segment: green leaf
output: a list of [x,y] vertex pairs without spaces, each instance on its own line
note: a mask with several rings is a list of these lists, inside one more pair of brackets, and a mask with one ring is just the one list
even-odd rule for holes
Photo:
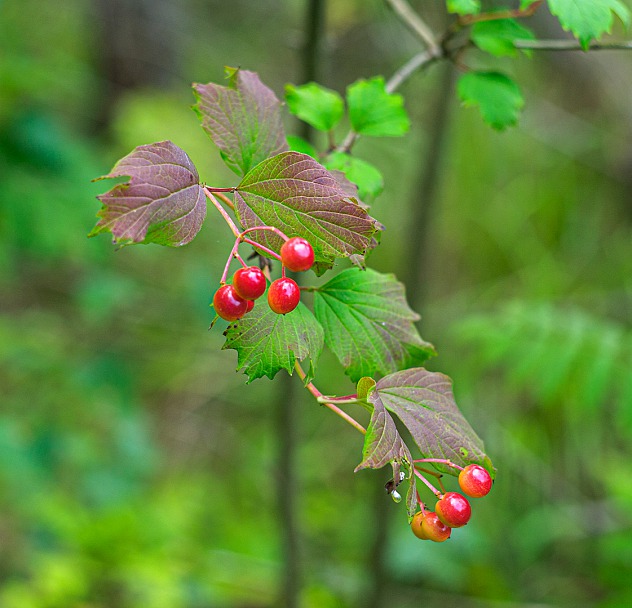
[[357,398],[361,400],[366,400],[369,395],[375,388],[376,382],[373,378],[364,376],[357,383],[356,390]]
[[402,136],[409,130],[410,122],[403,105],[403,99],[400,94],[387,93],[383,77],[375,77],[369,80],[359,80],[347,87],[347,99],[350,122],[354,131],[359,134],[370,136]]
[[335,127],[344,115],[344,102],[340,94],[335,91],[325,88],[313,81],[304,85],[296,86],[290,84],[286,85],[285,96],[289,111],[305,122],[322,131],[329,131]]
[[302,153],[312,157],[312,158],[317,159],[318,157],[318,153],[315,147],[310,143],[301,137],[292,135],[288,135],[287,138],[288,145],[290,150],[293,151]]
[[496,56],[516,56],[519,52],[514,45],[514,41],[519,39],[530,40],[536,39],[534,35],[528,28],[523,26],[514,19],[497,19],[499,20],[484,21],[476,23],[472,26],[471,37],[473,42],[482,50]]
[[417,507],[415,477],[412,472],[413,466],[413,459],[410,451],[399,434],[394,421],[384,406],[379,396],[374,392],[368,397],[373,406],[373,412],[368,426],[363,449],[363,461],[354,469],[354,473],[367,468],[378,469],[390,463],[393,470],[393,490],[397,487],[404,476],[400,476],[402,467],[406,469],[405,477],[409,478],[409,486],[407,496],[407,509],[409,520],[415,514]]
[[[463,416],[456,404],[452,390],[452,382],[450,378],[440,373],[427,371],[423,368],[414,368],[389,375],[378,381],[374,395],[378,394],[387,409],[397,415],[410,433],[424,458],[436,458],[447,459],[456,464],[462,466],[472,463],[480,464],[494,474],[494,469],[484,451],[483,443]],[[441,471],[452,475],[456,474],[454,468],[438,464],[434,467]]]
[[[263,225],[274,226],[281,230],[289,237],[299,236],[308,239],[315,252],[316,266],[315,271],[320,274],[333,265],[335,258],[349,258],[358,265],[362,265],[367,250],[375,246],[374,234],[381,227],[340,185],[336,179],[321,165],[311,157],[297,152],[285,152],[262,162],[245,176],[235,192],[235,206],[238,218],[246,229]],[[258,243],[278,252],[283,242],[280,237],[269,231],[254,231],[248,235]]]
[[369,163],[354,156],[340,152],[333,152],[327,158],[324,164],[327,169],[341,171],[346,175],[347,179],[357,186],[360,199],[366,202],[372,201],[376,197],[382,192],[384,185],[383,177],[379,170]]
[[505,75],[497,72],[468,72],[461,77],[458,83],[457,92],[466,107],[478,106],[484,121],[495,129],[502,130],[509,126],[516,124],[520,111],[525,103],[521,93],[515,82]]
[[99,179],[129,177],[129,181],[115,186],[107,192],[97,197],[104,205],[98,214],[99,221],[88,236],[108,232],[112,234],[114,243],[122,245],[142,243],[154,243],[170,246],[181,246],[191,241],[199,231],[206,215],[206,199],[199,182],[197,170],[186,153],[170,141],[164,141],[137,147],[131,153],[119,160],[109,174]]
[[540,0],[521,0],[520,6],[520,10],[524,10],[523,11],[527,9],[532,5],[539,1]]
[[361,377],[390,373],[414,365],[419,365],[435,354],[434,346],[422,340],[413,323],[420,318],[407,304],[403,285],[391,274],[382,274],[370,269],[363,272],[352,268],[341,272],[319,288],[314,295],[314,311],[325,332],[325,341],[337,357],[352,380],[357,382]]
[[248,383],[265,375],[272,380],[278,371],[285,369],[291,376],[296,360],[309,359],[310,368],[314,369],[323,348],[323,329],[306,306],[300,303],[294,311],[284,315],[275,314],[267,304],[265,295],[256,304],[253,310],[239,320],[230,324],[225,332],[226,341],[222,348],[238,350],[237,372],[243,369],[248,378]]
[[461,15],[474,14],[478,14],[481,9],[481,4],[480,0],[446,0],[447,8],[448,12]]
[[213,83],[192,85],[198,102],[193,108],[202,122],[202,126],[219,149],[222,157],[227,166],[238,175],[242,176],[263,160],[288,149],[280,113],[280,102],[272,91],[261,82],[257,74],[253,72],[228,68],[229,86],[223,86]]
[[587,50],[590,44],[591,40],[599,38],[603,33],[610,32],[613,22],[613,13],[619,17],[626,27],[629,27],[630,13],[628,8],[618,0],[548,0],[550,12],[557,17],[565,30],[570,31],[578,38],[583,48]]

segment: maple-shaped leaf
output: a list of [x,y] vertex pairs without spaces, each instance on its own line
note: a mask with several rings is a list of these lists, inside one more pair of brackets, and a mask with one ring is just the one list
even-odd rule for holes
[[410,451],[401,437],[392,418],[384,406],[377,391],[373,391],[368,397],[368,401],[373,405],[373,410],[365,437],[362,462],[355,468],[354,473],[367,468],[378,469],[390,463],[393,470],[393,489],[397,487],[402,479],[402,468],[406,469],[405,476],[409,478],[409,483],[407,495],[407,509],[409,520],[414,515],[417,509],[415,477],[413,473],[413,459]]
[[109,174],[98,179],[129,177],[129,181],[117,185],[107,192],[97,197],[104,205],[97,215],[100,219],[88,236],[93,236],[105,232],[112,233],[114,243],[122,245],[137,243],[154,243],[171,246],[181,246],[191,241],[199,231],[206,214],[206,198],[200,185],[197,170],[186,153],[170,141],[164,141],[137,147],[129,154],[118,161]]
[[[435,458],[448,459],[454,463],[463,467],[471,463],[476,463],[488,469],[493,476],[494,470],[490,460],[485,453],[483,443],[457,407],[452,390],[452,380],[447,376],[437,372],[430,372],[423,368],[414,368],[388,375],[377,382],[376,391],[387,409],[397,415],[410,433],[424,458]],[[439,463],[435,468],[455,476],[455,470]]]
[[213,83],[192,85],[198,101],[194,108],[200,119],[203,127],[220,151],[223,159],[229,168],[241,177],[264,159],[288,149],[280,113],[280,102],[271,89],[263,84],[256,73],[248,71],[228,68],[229,86],[224,86]]
[[284,315],[274,313],[269,307],[263,296],[251,311],[239,320],[230,324],[225,332],[226,341],[222,348],[237,350],[238,356],[237,371],[243,370],[248,377],[248,383],[265,375],[272,380],[278,371],[285,369],[291,376],[296,360],[309,359],[310,371],[314,369],[323,347],[323,330],[307,307],[300,303],[295,310]]
[[[267,225],[277,227],[289,237],[299,236],[307,239],[314,249],[316,262],[314,270],[320,274],[333,265],[334,259],[348,257],[360,266],[367,250],[376,244],[373,236],[380,226],[341,186],[337,180],[326,169],[310,156],[297,152],[284,152],[262,162],[245,176],[235,191],[235,209],[239,220],[245,228]],[[282,239],[270,231],[254,231],[248,235],[255,241],[277,252],[283,243]]]
[[406,303],[404,286],[391,274],[383,274],[370,269],[363,271],[351,268],[341,272],[314,292],[314,311],[325,332],[325,342],[337,357],[352,380],[356,381],[363,376],[383,375],[415,365],[421,364],[436,353],[432,345],[422,340],[413,323],[420,318]]
[[458,95],[466,107],[478,106],[484,121],[495,129],[502,130],[509,126],[516,124],[521,110],[524,105],[524,100],[518,85],[510,78],[502,73],[492,72],[471,71],[464,74],[460,78],[457,85]]
[[610,32],[613,21],[613,14],[616,14],[627,27],[630,19],[630,10],[618,0],[548,0],[550,12],[558,18],[563,28],[571,31],[579,40],[583,48],[587,50],[592,39],[598,39],[604,32]]

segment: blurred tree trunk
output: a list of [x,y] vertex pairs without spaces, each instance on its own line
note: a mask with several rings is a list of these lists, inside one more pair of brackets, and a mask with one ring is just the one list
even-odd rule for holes
[[179,71],[178,49],[179,45],[178,26],[182,13],[181,0],[93,0],[95,13],[96,60],[103,83],[100,108],[97,113],[97,130],[105,129],[112,119],[117,101],[125,91],[145,87],[167,87],[172,83]]

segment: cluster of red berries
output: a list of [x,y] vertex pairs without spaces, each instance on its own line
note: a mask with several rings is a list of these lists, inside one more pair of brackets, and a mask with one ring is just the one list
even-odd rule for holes
[[[265,276],[261,269],[255,266],[239,268],[234,274],[232,283],[221,286],[214,295],[213,306],[217,315],[228,321],[238,320],[254,307],[254,301],[265,293],[267,283]],[[284,276],[271,283],[267,297],[270,308],[277,314],[286,314],[297,308],[300,298],[300,290],[297,284],[293,279]],[[314,262],[314,252],[310,243],[306,239],[295,237],[286,241],[282,246],[280,252],[280,257],[283,267],[295,272],[310,270]]]
[[[464,526],[469,520],[471,516],[471,507],[468,500],[463,495],[456,492],[448,492],[443,494],[436,504],[434,512],[425,510],[416,513],[412,520],[411,525],[412,532],[420,539],[442,542],[450,537],[452,529]],[[487,495],[492,488],[492,480],[488,471],[481,466],[472,464],[464,468],[459,475],[459,484],[463,492],[467,495],[475,498]]]

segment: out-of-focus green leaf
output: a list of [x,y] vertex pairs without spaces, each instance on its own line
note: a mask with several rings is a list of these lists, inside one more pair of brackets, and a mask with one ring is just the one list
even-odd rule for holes
[[410,126],[410,122],[404,107],[403,98],[400,94],[387,93],[383,77],[379,76],[368,80],[359,80],[347,87],[347,99],[350,122],[354,131],[359,134],[370,136],[401,136],[408,132]]
[[352,155],[340,152],[334,152],[327,157],[324,163],[325,167],[330,170],[337,170],[341,171],[346,175],[347,179],[356,185],[358,189],[358,195],[362,201],[370,202],[382,192],[384,185],[383,177],[379,170],[369,163]]
[[461,15],[474,14],[478,14],[481,9],[481,4],[480,0],[447,0],[446,4],[448,12],[452,13],[456,13]]
[[285,90],[285,97],[289,111],[305,122],[322,131],[328,131],[334,128],[344,115],[344,102],[341,96],[335,91],[326,88],[316,83],[312,82],[298,86],[287,84]]
[[505,75],[497,72],[479,72],[473,71],[465,74],[459,79],[457,91],[460,98],[466,107],[478,106],[484,121],[492,127],[498,130],[502,130],[517,123],[519,113],[525,103],[519,88],[514,81]]
[[517,56],[518,50],[513,43],[516,39],[531,40],[535,39],[534,34],[527,28],[514,19],[498,19],[475,23],[472,28],[471,35],[472,41],[482,50],[496,56]]

